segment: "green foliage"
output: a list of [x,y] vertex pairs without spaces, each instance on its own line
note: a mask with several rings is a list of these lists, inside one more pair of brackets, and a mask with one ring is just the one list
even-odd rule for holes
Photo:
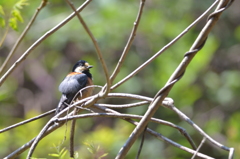
[[97,145],[97,146],[92,142],[85,142],[83,143],[86,147],[87,145],[87,149],[91,154],[93,156],[89,158],[103,159],[102,158],[107,156],[109,154],[107,153],[102,154],[99,156],[100,149],[100,145]]
[[[18,22],[22,22],[24,21],[21,14],[21,9],[22,11],[23,7],[29,5],[28,0],[20,0],[16,2],[15,3],[13,6],[11,11],[10,12],[11,15],[9,17],[9,21],[8,19],[9,26],[13,29],[17,31],[18,30],[18,26],[17,22],[20,21]],[[5,22],[6,24],[5,18],[7,17],[4,11],[4,6],[2,6],[7,4],[3,3],[3,5],[0,5],[0,23],[1,27],[5,27]]]
[[0,4],[0,15],[5,15],[4,11],[2,6]]
[[[3,36],[0,36],[0,46],[1,46],[5,39],[8,33],[9,29],[9,27],[16,31],[18,31],[18,22],[24,22],[21,11],[25,5],[26,6],[29,5],[28,0],[20,0],[16,2],[15,1],[12,7],[10,13],[9,11],[5,13],[5,11],[3,11],[8,9],[8,5],[12,3],[9,3],[9,1],[4,1],[1,3],[0,4],[0,26],[1,28],[5,28],[6,27],[6,23],[8,24],[6,29],[5,30],[0,32],[0,34],[3,34]],[[11,0],[10,2],[12,2]],[[9,14],[11,15],[8,15]]]
[[54,144],[53,145],[54,149],[55,147],[56,153],[51,153],[48,155],[59,159],[64,159],[65,156],[66,158],[67,151],[65,147],[61,148],[62,147],[58,145],[58,146]]
[[12,11],[11,12],[11,16],[9,20],[9,26],[13,29],[17,31],[18,30],[18,26],[17,22],[20,21],[18,22],[23,22],[23,18],[22,18],[20,9],[23,9],[23,7],[30,4],[26,1],[28,0],[19,0],[13,7]]
[[211,120],[206,124],[206,129],[205,127],[206,132],[210,135],[214,135],[219,133],[221,129],[221,123],[218,121],[222,121],[218,119],[213,119]]
[[234,36],[240,41],[240,26],[238,26],[235,30]]
[[9,19],[9,24],[11,28],[17,31],[18,30],[17,27],[17,18],[14,17]]
[[2,6],[0,4],[0,25],[2,28],[5,27],[5,21],[4,16],[5,14]]

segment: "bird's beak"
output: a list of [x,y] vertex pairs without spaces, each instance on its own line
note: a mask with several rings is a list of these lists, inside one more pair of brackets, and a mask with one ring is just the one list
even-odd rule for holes
[[89,69],[93,67],[94,66],[90,65],[87,67]]

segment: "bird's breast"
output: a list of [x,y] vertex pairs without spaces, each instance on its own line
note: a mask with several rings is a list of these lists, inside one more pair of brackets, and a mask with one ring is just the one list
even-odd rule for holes
[[86,88],[82,88],[84,89],[80,92],[80,96],[79,94],[78,100],[80,100],[87,97],[91,96],[94,88],[93,87],[89,87],[87,86],[92,86],[93,84],[93,82],[91,78],[88,78],[87,82],[85,87],[88,87]]

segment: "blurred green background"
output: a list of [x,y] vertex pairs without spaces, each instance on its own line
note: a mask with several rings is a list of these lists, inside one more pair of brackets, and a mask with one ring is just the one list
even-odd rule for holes
[[[240,53],[240,18],[239,1],[235,1],[233,5],[224,12],[209,36],[205,46],[197,55],[190,64],[184,76],[173,88],[169,95],[175,101],[175,105],[187,115],[207,133],[217,141],[227,146],[235,148],[236,156],[240,156],[240,114],[239,110],[240,94]],[[102,68],[92,43],[77,18],[75,18],[45,40],[28,57],[8,78],[0,88],[0,121],[1,129],[55,108],[60,97],[57,87],[78,59],[83,59],[95,66],[91,71],[96,85],[105,85],[105,79]],[[152,56],[181,32],[211,5],[215,1],[211,0],[200,1],[196,0],[169,1],[165,0],[147,0],[137,34],[129,53],[119,75],[114,82],[115,84]],[[97,40],[107,64],[110,73],[112,73],[123,50],[128,38],[138,11],[139,1],[133,0],[124,1],[116,0],[98,0],[90,3],[81,14]],[[134,127],[126,122],[118,119],[104,118],[92,118],[77,120],[76,141],[76,154],[83,159],[98,157],[107,154],[104,158],[109,159],[113,158],[127,139]],[[114,92],[133,93],[151,97],[163,86],[176,68],[206,22],[205,18],[180,40],[129,81],[117,88]],[[7,67],[8,68],[41,36],[68,16],[72,11],[65,1],[51,0],[41,12],[14,55]],[[45,118],[0,134],[0,159],[18,148],[36,136],[50,117]],[[62,155],[62,158],[68,158],[69,138],[69,124],[59,129],[41,141],[34,153],[34,157],[51,159],[58,155]],[[147,135],[142,152],[141,158],[156,159],[154,158],[171,159],[190,158],[192,155]],[[0,50],[0,63],[3,63],[14,44],[39,5],[41,1],[28,1],[26,6],[19,10],[24,22],[17,22],[16,30],[10,28]],[[186,129],[198,145],[203,137],[189,125],[179,119],[177,115],[170,110],[160,107],[154,117],[172,122]],[[185,146],[191,147],[182,135],[174,129],[162,125],[150,124],[150,128]],[[2,39],[7,29],[7,21],[11,16],[11,11],[18,0],[0,0],[4,14],[0,13],[1,23],[5,19],[6,25],[0,28],[0,39]],[[199,151],[219,159],[227,158],[228,153],[207,143]],[[143,115],[148,105],[140,107],[122,110],[121,112]],[[107,99],[101,103],[125,104],[135,102],[131,100]],[[135,158],[140,141],[137,141],[129,152],[127,158]],[[81,5],[84,1],[73,0],[75,7]],[[27,153],[23,153],[18,159],[24,159]],[[66,141],[63,139],[66,134]]]

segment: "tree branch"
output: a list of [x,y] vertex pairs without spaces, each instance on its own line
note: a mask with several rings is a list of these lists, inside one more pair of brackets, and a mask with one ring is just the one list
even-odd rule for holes
[[155,96],[153,101],[150,105],[149,108],[139,123],[133,131],[130,136],[126,142],[122,147],[119,152],[116,158],[117,159],[123,159],[136,140],[143,131],[150,119],[155,113],[157,111],[160,104],[163,100],[168,94],[173,86],[183,75],[188,65],[198,51],[202,48],[205,43],[207,36],[212,29],[214,25],[215,25],[223,10],[220,12],[217,11],[221,9],[221,8],[225,8],[228,4],[230,0],[222,1],[224,0],[221,0],[215,11],[218,13],[214,15],[214,18],[209,19],[190,49],[189,53],[185,55],[184,59],[182,61],[178,67],[169,79],[164,88],[159,91]]
[[104,90],[101,91],[103,92],[99,94],[100,96],[105,97],[109,91],[111,86],[111,81],[110,81],[107,67],[102,55],[100,48],[98,45],[97,41],[89,28],[83,19],[80,15],[75,8],[73,4],[70,0],[65,0],[72,9],[76,14],[80,22],[88,34],[92,41],[94,45],[98,56],[103,68],[105,76],[107,83],[105,92]]
[[42,0],[41,4],[40,5],[35,12],[35,13],[32,17],[30,21],[27,25],[26,27],[20,36],[17,41],[14,45],[7,57],[2,65],[0,69],[0,75],[1,75],[5,68],[7,64],[15,52],[21,42],[27,33],[29,29],[30,29],[32,25],[39,13],[47,4],[48,0]]
[[[22,63],[33,50],[46,39],[55,32],[63,26],[68,22],[75,16],[75,12],[70,15],[64,20],[57,25],[53,28],[47,32],[35,42],[26,50],[23,54],[10,68],[1,78],[0,81],[0,87],[3,83],[12,72],[16,69],[18,65]],[[87,0],[76,10],[79,12],[80,12],[89,4],[91,0]]]
[[54,113],[56,110],[57,109],[52,109],[54,110],[51,110],[35,117],[25,120],[10,126],[0,130],[0,133],[2,133],[6,131],[10,130],[19,126],[21,126],[28,123],[39,119]]
[[119,72],[123,62],[124,62],[125,59],[131,47],[133,41],[136,35],[137,30],[139,25],[143,10],[145,2],[145,0],[140,0],[140,4],[138,13],[132,29],[132,31],[129,38],[127,43],[119,60],[115,69],[110,78],[111,82],[113,82]]
[[112,90],[116,88],[128,80],[139,72],[144,68],[165,51],[175,43],[183,36],[193,27],[204,18],[211,9],[216,5],[219,0],[216,0],[207,10],[192,23],[182,32],[176,37],[161,49],[156,53],[149,59],[141,65],[127,76],[111,87]]

